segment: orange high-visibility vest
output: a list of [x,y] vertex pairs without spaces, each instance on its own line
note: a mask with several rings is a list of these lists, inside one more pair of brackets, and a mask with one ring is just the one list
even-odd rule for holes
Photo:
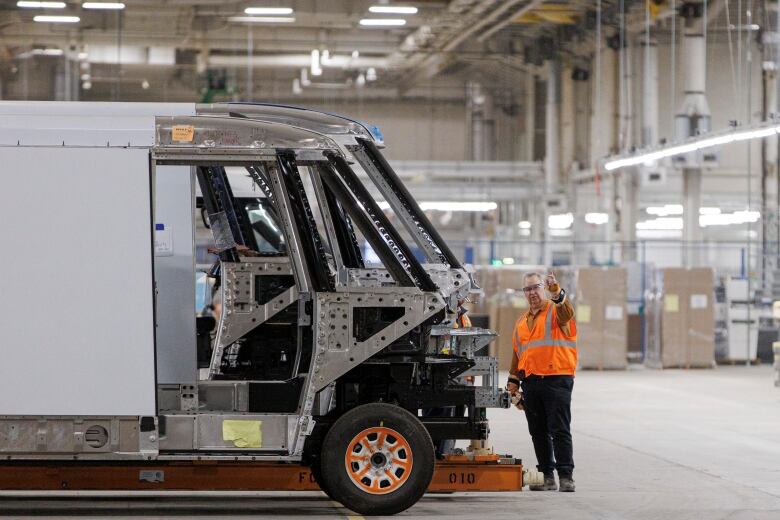
[[453,324],[453,328],[471,328],[472,324],[470,318],[464,313],[455,320]]
[[533,329],[529,329],[526,314],[516,321],[513,338],[513,346],[519,360],[518,365],[518,373],[526,376],[533,375],[575,375],[577,363],[577,337],[576,324],[573,318],[567,323],[571,334],[566,334],[557,323],[555,304],[548,300],[546,308],[539,312],[534,323]]

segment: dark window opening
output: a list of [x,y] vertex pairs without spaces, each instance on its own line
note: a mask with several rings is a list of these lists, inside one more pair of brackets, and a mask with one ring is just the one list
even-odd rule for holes
[[405,308],[401,307],[358,307],[353,310],[353,337],[360,342],[364,341],[399,319],[405,314]]
[[262,305],[266,304],[274,298],[282,294],[290,288],[294,286],[295,283],[293,275],[284,275],[274,276],[265,275],[261,276],[255,276],[255,300],[257,304]]

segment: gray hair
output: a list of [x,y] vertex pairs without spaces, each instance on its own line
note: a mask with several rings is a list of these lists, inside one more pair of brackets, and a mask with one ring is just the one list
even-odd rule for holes
[[534,271],[530,271],[532,272],[528,272],[523,275],[523,282],[525,283],[526,280],[530,278],[535,276],[539,278],[540,281],[543,281],[543,275],[538,272]]

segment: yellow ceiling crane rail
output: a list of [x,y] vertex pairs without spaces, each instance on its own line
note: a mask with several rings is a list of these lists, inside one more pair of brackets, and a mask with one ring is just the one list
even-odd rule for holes
[[549,23],[564,25],[572,25],[577,23],[581,17],[580,11],[568,5],[562,4],[543,4],[524,13],[513,21],[517,24],[526,24]]

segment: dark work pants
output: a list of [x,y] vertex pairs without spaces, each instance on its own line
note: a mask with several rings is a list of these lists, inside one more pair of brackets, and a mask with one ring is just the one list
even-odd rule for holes
[[574,376],[551,376],[540,378],[531,376],[522,381],[524,408],[538,464],[537,469],[547,476],[553,475],[553,470],[557,469],[559,478],[571,478],[574,469],[572,436],[570,430],[571,415],[570,406],[574,380]]

